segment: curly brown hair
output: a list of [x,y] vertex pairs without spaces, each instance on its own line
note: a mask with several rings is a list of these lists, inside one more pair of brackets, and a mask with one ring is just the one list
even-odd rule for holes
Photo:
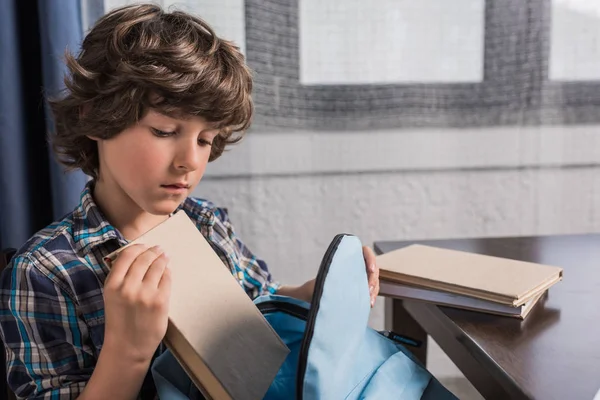
[[109,139],[136,123],[152,108],[167,115],[183,118],[187,116],[200,116],[220,130],[212,145],[210,162],[219,157],[227,145],[238,142],[249,125],[253,113],[252,92],[252,74],[238,48],[231,42],[218,38],[210,26],[201,19],[181,11],[167,12],[157,5],[146,4],[118,8],[102,17],[86,35],[77,58],[66,52],[66,63],[69,72],[65,78],[66,94],[57,99],[48,99],[54,117],[55,131],[51,138],[52,146],[60,162],[69,169],[79,169],[94,178],[98,177],[99,162],[96,142],[88,137]]

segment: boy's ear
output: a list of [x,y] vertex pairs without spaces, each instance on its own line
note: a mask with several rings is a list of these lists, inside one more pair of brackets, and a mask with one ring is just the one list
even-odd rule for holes
[[97,141],[96,142],[100,140],[96,137],[90,135],[86,135],[86,137],[93,141]]

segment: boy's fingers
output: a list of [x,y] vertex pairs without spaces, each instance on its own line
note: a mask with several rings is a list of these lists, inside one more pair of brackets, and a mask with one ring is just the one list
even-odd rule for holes
[[119,253],[115,261],[111,262],[111,268],[107,280],[109,279],[113,281],[119,281],[123,280],[129,268],[135,259],[142,253],[147,250],[147,247],[141,244],[136,244],[131,246],[130,246]]
[[372,249],[367,246],[363,246],[363,254],[365,261],[367,272],[369,287],[371,306],[373,307],[377,296],[379,292],[379,270],[376,263],[376,257]]
[[163,272],[163,273],[160,280],[158,284],[158,289],[161,295],[167,296],[170,294],[171,284],[171,271],[169,267],[167,265]]
[[378,267],[375,263],[375,268],[373,273],[372,271],[372,279],[378,283],[379,283],[379,272],[380,272]]
[[164,272],[167,267],[168,259],[167,255],[163,252],[150,266],[147,271],[143,278],[143,282],[153,288],[157,288],[162,278]]
[[125,276],[125,280],[137,283],[141,283],[149,268],[152,264],[158,257],[162,255],[163,251],[158,246],[154,246],[138,255],[133,262],[130,267]]
[[377,282],[369,282],[369,292],[371,299],[375,299],[377,296],[379,292],[379,283]]
[[379,285],[375,285],[377,286],[370,286],[370,299],[371,307],[373,307],[379,292]]
[[366,246],[363,246],[363,255],[368,273],[370,274],[376,271],[376,257],[373,251],[370,247]]

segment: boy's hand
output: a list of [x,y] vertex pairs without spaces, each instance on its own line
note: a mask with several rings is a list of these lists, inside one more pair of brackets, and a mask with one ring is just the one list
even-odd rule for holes
[[142,245],[133,245],[122,251],[113,263],[104,287],[105,309],[105,333],[104,348],[109,348],[113,351],[133,362],[149,362],[166,332],[168,321],[168,313],[171,284],[170,271],[167,266],[168,258],[160,248],[154,247],[149,249]]
[[[379,269],[376,262],[376,257],[372,249],[366,246],[362,246],[363,254],[367,271],[368,282],[370,294],[370,299],[371,307],[375,306],[374,305],[380,289],[379,278]],[[278,292],[279,294],[297,298],[309,302],[311,302],[315,286],[315,279],[311,279],[302,285],[298,286],[283,286]]]
[[379,269],[376,262],[376,257],[374,253],[370,247],[363,246],[363,254],[367,270],[367,274],[368,280],[371,299],[371,307],[375,306],[374,305],[380,289],[379,278]]

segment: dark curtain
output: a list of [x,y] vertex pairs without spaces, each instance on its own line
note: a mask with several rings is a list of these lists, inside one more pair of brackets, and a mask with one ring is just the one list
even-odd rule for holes
[[47,138],[52,125],[44,95],[56,96],[63,86],[62,80],[64,72],[63,55],[66,48],[76,53],[82,37],[80,4],[78,0],[27,1],[17,0],[3,0],[0,4],[0,132],[0,248],[19,247],[35,232],[68,212],[77,204],[80,191],[85,183],[86,178],[81,172],[67,173],[58,165],[50,151]]

